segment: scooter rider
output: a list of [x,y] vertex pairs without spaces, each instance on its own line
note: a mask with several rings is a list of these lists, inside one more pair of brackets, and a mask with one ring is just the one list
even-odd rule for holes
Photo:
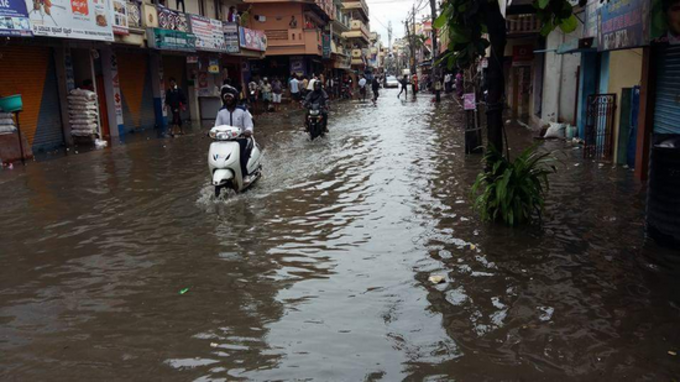
[[238,139],[237,141],[240,147],[240,164],[244,183],[250,183],[250,178],[247,172],[247,164],[252,151],[252,140],[248,138],[252,137],[254,128],[251,113],[243,106],[238,104],[238,91],[233,87],[229,85],[224,85],[221,89],[221,95],[224,105],[219,111],[215,122],[215,126],[226,125],[241,128],[241,134],[244,139]]
[[324,130],[328,133],[327,122],[328,117],[327,110],[329,102],[329,97],[327,93],[322,89],[320,81],[314,81],[314,89],[312,92],[308,93],[305,99],[304,104],[306,108],[310,107],[314,104],[319,104],[321,111],[323,119]]

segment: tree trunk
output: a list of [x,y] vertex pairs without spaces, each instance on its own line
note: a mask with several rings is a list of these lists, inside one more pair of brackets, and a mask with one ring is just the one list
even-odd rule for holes
[[486,18],[491,47],[491,54],[488,65],[487,82],[488,86],[487,103],[487,120],[488,148],[493,147],[500,152],[503,153],[503,112],[504,104],[505,84],[503,62],[506,43],[506,25],[505,20],[502,15],[497,1],[483,1],[486,7]]

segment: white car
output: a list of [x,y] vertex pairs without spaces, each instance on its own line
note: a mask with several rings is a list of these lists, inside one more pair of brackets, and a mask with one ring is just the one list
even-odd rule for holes
[[400,84],[398,80],[395,76],[387,76],[386,79],[385,88],[398,88]]

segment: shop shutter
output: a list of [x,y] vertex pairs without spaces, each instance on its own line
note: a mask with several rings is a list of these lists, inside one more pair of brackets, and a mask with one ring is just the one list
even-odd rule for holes
[[51,48],[30,46],[6,46],[0,48],[0,73],[5,74],[0,77],[0,91],[2,96],[21,94],[24,107],[20,115],[20,123],[22,132],[26,137],[33,151],[37,152],[54,149],[64,144],[60,107],[60,103],[54,57]]
[[661,51],[658,57],[658,72],[656,91],[656,97],[654,123],[654,132],[661,134],[680,134],[680,46],[667,46]]
[[123,102],[123,115],[125,130],[127,132],[134,130],[142,130],[155,127],[156,123],[155,116],[154,100],[151,82],[150,67],[147,54],[143,52],[116,52],[119,72],[120,88]]

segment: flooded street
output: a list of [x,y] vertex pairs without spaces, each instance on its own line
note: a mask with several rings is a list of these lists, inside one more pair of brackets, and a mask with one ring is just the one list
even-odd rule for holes
[[[336,104],[330,116],[330,136],[312,143],[301,129],[302,112],[259,116],[255,135],[264,149],[264,176],[253,190],[227,200],[214,200],[206,163],[209,140],[201,130],[177,139],[151,139],[99,151],[42,162],[0,173],[0,380],[160,380],[195,381],[284,380],[352,381],[558,381],[635,380],[664,381],[680,377],[680,348],[680,258],[644,239],[644,197],[629,170],[581,161],[580,151],[562,143],[545,143],[563,162],[552,179],[543,225],[511,229],[482,223],[471,209],[468,191],[481,167],[480,156],[465,156],[462,116],[450,100],[436,107],[425,94],[415,102],[396,99],[397,90],[385,90],[377,108],[356,102]],[[519,127],[508,129],[514,153],[532,143],[529,131]],[[445,275],[446,282],[435,286],[427,280],[430,275]]]

